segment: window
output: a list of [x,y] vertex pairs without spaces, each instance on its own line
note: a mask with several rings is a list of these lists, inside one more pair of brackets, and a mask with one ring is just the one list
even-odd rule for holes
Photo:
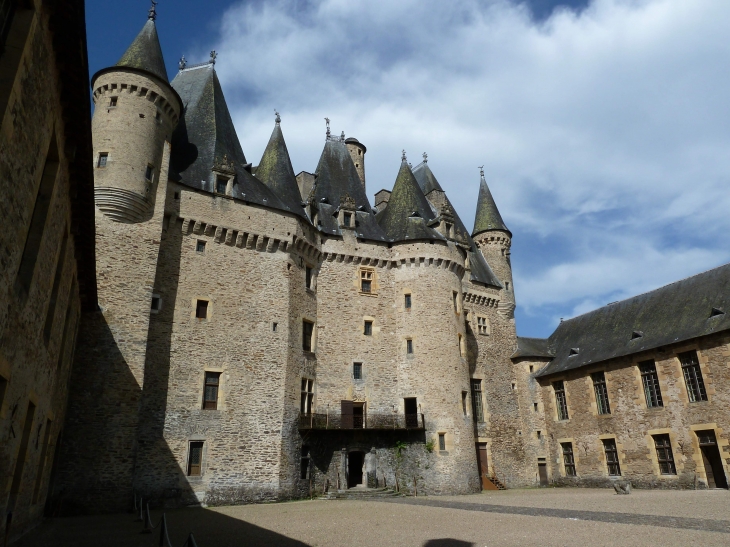
[[668,434],[661,435],[653,435],[660,472],[663,475],[675,475],[677,474],[672,451],[670,438]]
[[462,407],[463,415],[467,417],[467,402],[468,394],[466,391],[462,391]]
[[108,153],[104,152],[99,154],[97,165],[98,168],[103,168],[107,166],[108,160]]
[[604,439],[603,442],[609,476],[620,476],[621,474],[618,452],[615,439]]
[[313,274],[313,270],[311,266],[306,266],[305,269],[305,285],[307,289],[312,289]]
[[690,351],[679,354],[679,358],[681,363],[688,395],[690,402],[707,401],[708,399],[696,351]]
[[439,446],[439,450],[442,451],[442,452],[446,450],[445,435],[444,433],[439,433],[438,436]]
[[566,394],[565,392],[564,381],[557,381],[553,383],[553,386],[555,394],[558,419],[561,420],[568,420],[569,416],[567,406]]
[[312,351],[312,345],[313,329],[314,325],[311,321],[303,320],[303,350],[310,352]]
[[663,406],[662,396],[657,374],[655,363],[653,360],[649,360],[638,363],[645,395],[646,403],[648,408],[661,407]]
[[188,471],[187,476],[200,476],[202,473],[202,456],[204,443],[201,441],[195,441],[189,443]]
[[152,181],[153,175],[153,167],[149,165],[146,167],[145,176],[146,180],[151,181]]
[[453,231],[452,233],[453,227],[453,225],[449,223],[445,223],[446,238],[447,237],[453,237]]
[[109,107],[117,107],[118,97],[114,96],[115,97],[111,97],[109,103]]
[[465,351],[463,337],[461,334],[458,334],[458,344],[460,356],[463,357],[465,356]]
[[605,377],[605,372],[598,372],[593,374],[592,375],[593,385],[596,399],[597,409],[599,414],[611,414],[610,408]]
[[300,479],[305,480],[310,478],[310,451],[308,446],[303,445],[301,449],[300,470]]
[[174,198],[175,200],[179,200],[180,198],[180,192],[174,192]]
[[475,379],[471,380],[472,399],[472,403],[473,415],[474,419],[478,422],[483,422],[484,418],[482,398],[482,384],[481,380]]
[[371,270],[364,270],[364,269],[360,271],[361,292],[366,293],[371,293],[372,289],[373,271]]
[[226,194],[227,185],[228,181],[226,178],[222,177],[217,177],[216,182],[216,192],[222,194]]
[[47,418],[45,429],[44,438],[39,461],[39,466],[36,478],[33,497],[33,503],[38,503],[41,490],[43,475],[46,463],[47,456],[47,452],[49,444],[52,421]]
[[489,333],[489,328],[487,320],[487,318],[482,316],[477,316],[478,335],[479,334],[484,335],[488,335]]
[[356,363],[353,363],[353,379],[358,380],[362,380],[362,363],[358,362],[354,362]]
[[412,339],[408,339],[407,338],[406,343],[407,354],[413,354],[414,352]]
[[541,430],[537,430],[536,433],[536,438],[539,440],[543,439],[542,438]]
[[453,301],[454,312],[458,312],[458,292],[454,291],[453,291],[452,295]]
[[533,408],[534,412],[538,412],[538,403],[533,403]]
[[351,213],[346,212],[344,213],[343,214],[343,225],[349,227],[351,226],[351,217],[352,217]]
[[17,286],[27,297],[33,278],[38,254],[43,237],[50,204],[54,191],[59,165],[57,143],[54,134],[48,150],[39,188],[37,193],[29,228],[26,237],[23,253],[17,275]]
[[372,329],[373,321],[364,321],[364,335],[369,336],[373,335],[372,334]]
[[206,245],[206,242],[202,240],[197,240],[196,247],[196,251],[200,253],[204,253]]
[[505,287],[506,291],[509,291],[510,289],[510,283],[507,281],[505,281]]
[[205,372],[204,398],[203,403],[203,409],[216,410],[218,403],[218,397],[220,378],[221,372]]
[[410,310],[412,306],[411,294],[405,294],[404,297],[404,306],[406,310]]
[[209,302],[206,300],[197,300],[196,311],[196,318],[203,319],[207,318],[208,314],[208,306]]
[[311,414],[312,410],[313,398],[313,386],[314,380],[305,378],[301,378],[301,385],[300,410],[302,415],[307,415]]
[[44,328],[44,342],[47,348],[49,343],[53,329],[53,325],[56,313],[56,308],[60,286],[63,275],[64,266],[66,261],[66,253],[68,238],[67,227],[63,227],[63,236],[59,254],[56,264],[54,279],[49,302],[46,314],[46,318]]
[[272,325],[272,332],[277,332],[278,327],[278,323],[277,322],[273,322]]
[[533,371],[533,367],[534,369],[533,365],[529,365],[529,372],[532,373]]
[[156,313],[160,311],[161,307],[161,297],[158,295],[154,294],[152,295],[151,304],[151,311],[152,313]]
[[561,443],[562,452],[565,471],[566,476],[576,476],[576,471],[572,443],[568,442],[564,443]]

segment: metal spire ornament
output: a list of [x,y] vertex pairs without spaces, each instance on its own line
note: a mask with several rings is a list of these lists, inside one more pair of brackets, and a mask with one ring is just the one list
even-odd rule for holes
[[428,157],[427,153],[425,152],[422,154],[423,158],[423,163],[427,163]]
[[156,20],[156,15],[157,17],[156,10],[156,5],[159,3],[155,0],[151,0],[151,4],[152,4],[148,12],[148,19],[154,21]]

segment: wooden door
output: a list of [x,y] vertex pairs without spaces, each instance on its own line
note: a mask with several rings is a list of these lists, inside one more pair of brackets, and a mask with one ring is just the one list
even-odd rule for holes
[[728,486],[723,466],[722,458],[720,454],[714,430],[696,431],[701,451],[708,484],[708,488],[727,488]]
[[341,402],[341,429],[353,429],[353,401],[343,400]]
[[477,460],[478,468],[482,490],[496,490],[497,488],[489,478],[487,452],[487,443],[476,443]]
[[548,486],[548,482],[547,467],[546,463],[540,462],[538,465],[539,476],[540,486]]

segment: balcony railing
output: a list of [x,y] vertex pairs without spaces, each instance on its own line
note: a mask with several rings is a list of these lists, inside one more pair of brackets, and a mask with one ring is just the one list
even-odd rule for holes
[[312,413],[310,414],[300,414],[299,421],[299,429],[334,430],[355,430],[359,429],[372,430],[412,430],[425,429],[425,422],[423,413],[406,414],[386,413],[366,413],[361,415],[324,414]]

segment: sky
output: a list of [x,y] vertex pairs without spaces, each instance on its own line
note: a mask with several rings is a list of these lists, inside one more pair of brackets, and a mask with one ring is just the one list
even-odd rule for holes
[[[324,142],[324,116],[331,119],[333,133],[356,137],[367,146],[366,179],[369,196],[394,184],[403,148],[414,166],[427,151],[429,164],[467,227],[473,225],[481,164],[504,221],[513,233],[512,254],[518,335],[547,337],[561,320],[730,262],[727,234],[730,229],[730,109],[729,105],[730,3],[725,0],[463,0],[454,3],[435,0],[317,0],[222,1],[162,0],[157,8],[157,25],[170,78],[174,77],[181,54],[191,63],[206,61],[211,50],[219,52],[216,68],[247,159],[257,165],[274,125],[274,109],[278,109],[295,172],[315,170]],[[115,63],[145,22],[149,1],[86,2],[90,73]]]

